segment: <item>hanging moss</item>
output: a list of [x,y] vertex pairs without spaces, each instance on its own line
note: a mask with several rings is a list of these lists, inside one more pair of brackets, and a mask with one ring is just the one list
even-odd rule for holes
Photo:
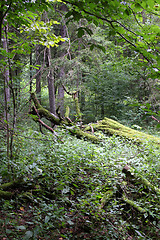
[[69,106],[66,106],[65,118],[69,118],[70,110]]

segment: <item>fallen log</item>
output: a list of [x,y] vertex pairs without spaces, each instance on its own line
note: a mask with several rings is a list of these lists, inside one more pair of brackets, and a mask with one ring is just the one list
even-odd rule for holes
[[[125,126],[114,120],[108,118],[104,118],[103,120],[96,122],[98,123],[91,124],[92,127],[95,131],[98,130],[103,131],[103,132],[108,134],[120,136],[125,138],[128,139],[132,140],[137,143],[145,143],[150,142],[159,147],[160,147],[160,138],[141,132]],[[90,125],[85,128],[85,131],[90,131],[91,129]]]
[[[67,128],[67,126],[71,134],[76,136],[79,138],[86,138],[86,139],[95,143],[101,142],[102,140],[93,134],[95,132],[94,131],[98,130],[102,131],[107,134],[113,135],[117,135],[133,141],[137,143],[146,143],[150,142],[155,145],[159,147],[160,147],[160,138],[133,129],[125,126],[114,120],[108,118],[104,118],[103,120],[96,122],[98,123],[91,124],[82,130],[74,123],[69,119],[69,109],[68,107],[65,116],[65,118],[63,118],[58,115],[58,116],[50,112],[41,105],[38,100],[35,94],[36,93],[31,93],[31,97],[34,103],[36,109],[37,110],[33,112],[29,112],[35,121],[35,118],[37,122],[41,123],[41,122],[40,118],[44,117],[55,125],[59,125],[63,126]],[[80,113],[78,104],[78,100],[76,100],[76,112],[79,119],[80,117]],[[46,128],[53,133],[54,131],[55,130],[51,129],[45,125],[45,129]],[[36,118],[35,116],[35,112],[36,112]]]
[[14,188],[18,187],[23,184],[22,180],[20,178],[19,180],[8,182],[1,185],[0,186],[0,190],[4,190],[2,191],[10,189],[16,189]]
[[114,191],[110,190],[106,192],[101,200],[101,203],[99,208],[101,209],[104,208],[105,205],[113,198],[115,194],[114,195]]
[[7,191],[0,190],[0,199],[10,199],[14,194],[14,193]]
[[[86,139],[95,143],[101,142],[101,139],[100,139],[96,136],[88,132],[84,131],[81,130],[77,125],[73,123],[68,120],[68,112],[67,114],[67,118],[63,118],[54,114],[50,112],[46,109],[42,107],[37,98],[34,92],[33,94],[32,92],[31,97],[34,103],[35,107],[30,113],[29,113],[35,122],[36,119],[36,122],[41,122],[40,120],[40,116],[41,118],[43,117],[50,121],[51,122],[55,125],[60,125],[67,129],[71,134],[76,136],[77,138],[81,138]],[[45,129],[46,128],[53,133],[54,130],[50,129],[50,126],[46,127],[46,123],[45,125]]]
[[150,189],[157,194],[160,194],[160,189],[156,187],[152,184],[145,178],[140,174],[139,173],[135,173],[135,170],[131,167],[130,167],[127,165],[123,168],[122,172],[126,174],[126,176],[130,178],[130,179],[134,179],[138,182],[137,183],[143,184],[144,187],[145,185],[145,187]]
[[143,208],[138,205],[139,204],[134,201],[129,199],[124,195],[126,194],[123,194],[122,199],[123,201],[131,207],[132,207],[138,211],[138,212],[143,213],[147,213],[147,211]]

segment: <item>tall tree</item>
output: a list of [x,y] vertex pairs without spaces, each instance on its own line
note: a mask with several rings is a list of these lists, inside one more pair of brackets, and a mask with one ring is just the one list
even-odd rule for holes
[[36,69],[36,93],[40,102],[41,102],[41,73],[42,75],[41,70],[41,66],[40,55],[41,57],[40,49],[41,51],[40,45],[37,44],[35,49],[36,55],[36,68],[38,64],[38,69]]
[[6,64],[4,68],[4,102],[5,104],[4,115],[6,126],[7,145],[7,156],[9,159],[10,153],[10,137],[9,124],[10,116],[9,112],[10,106],[10,89],[9,85],[10,79],[9,68],[8,57],[7,59],[8,49],[7,35],[7,26],[3,28],[3,37],[2,35],[3,43],[3,48],[6,55],[5,60],[6,60]]
[[[64,4],[62,4],[59,9],[61,13],[62,18],[62,22],[60,28],[60,35],[62,38],[66,38],[67,37],[66,30],[66,25],[64,19],[64,14],[67,10],[67,6]],[[64,115],[64,89],[61,83],[58,88],[58,107],[60,112],[63,117]],[[60,49],[59,57],[62,59],[63,62],[63,58],[66,53],[66,49],[64,48],[63,47],[64,42],[61,41],[59,44],[61,48]],[[63,82],[63,79],[65,75],[65,69],[64,65],[61,65],[59,70],[59,74],[58,78]]]
[[50,112],[56,114],[56,110],[55,95],[55,84],[53,72],[51,61],[52,57],[51,59],[51,47],[50,47],[46,49],[46,65],[48,68],[48,73],[47,77],[48,81],[48,86],[49,98]]

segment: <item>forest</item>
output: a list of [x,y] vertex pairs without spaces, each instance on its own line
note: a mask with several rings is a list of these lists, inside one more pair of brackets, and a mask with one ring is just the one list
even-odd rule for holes
[[160,4],[159,0],[17,0],[0,0],[0,7],[0,185],[0,240],[88,240],[156,240],[160,238]]

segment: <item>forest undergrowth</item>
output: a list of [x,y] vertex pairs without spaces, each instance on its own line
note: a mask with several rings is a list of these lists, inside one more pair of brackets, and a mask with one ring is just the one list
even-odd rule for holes
[[[106,136],[100,132],[95,133],[104,140],[98,144],[93,144],[87,141],[78,139],[61,129],[57,129],[59,137],[53,136],[50,132],[44,135],[36,131],[29,129],[24,132],[17,134],[14,144],[14,157],[12,161],[5,158],[5,154],[2,143],[1,150],[0,187],[0,239],[4,240],[33,239],[33,240],[48,239],[93,239],[97,240],[114,239],[134,240],[143,239],[158,239],[160,236],[160,194],[139,180],[139,176],[147,180],[158,189],[160,180],[160,149],[150,144],[137,145],[131,141],[115,136]],[[123,170],[126,166],[135,170],[129,178]],[[10,194],[5,197],[1,195],[4,191]]]

